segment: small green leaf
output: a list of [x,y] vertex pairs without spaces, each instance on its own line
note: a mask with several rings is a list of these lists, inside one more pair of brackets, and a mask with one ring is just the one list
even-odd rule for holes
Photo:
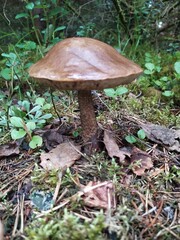
[[128,92],[128,89],[126,87],[120,86],[116,89],[116,94],[117,96],[120,95],[124,94]]
[[36,124],[33,122],[27,122],[27,124],[26,125],[28,130],[31,131],[35,129],[36,128]]
[[176,72],[176,73],[180,74],[180,61],[177,61],[176,63],[175,61],[174,68]]
[[36,49],[36,43],[32,41],[23,41],[25,42],[16,44],[17,47],[21,49],[29,50],[33,50]]
[[127,142],[131,143],[132,144],[137,142],[136,138],[132,135],[127,135],[125,138]]
[[106,95],[106,96],[114,98],[116,97],[116,91],[112,88],[107,88],[109,89],[104,89],[104,91]]
[[79,136],[79,132],[77,131],[73,131],[73,133],[72,133],[75,138]]
[[36,112],[34,117],[35,119],[39,119],[42,115],[42,110],[41,112],[40,110]]
[[160,66],[156,66],[156,68],[155,68],[157,72],[160,72],[161,71],[161,67]]
[[17,55],[15,53],[11,52],[8,54],[10,59],[14,61],[17,57]]
[[11,69],[9,68],[4,68],[1,72],[1,76],[6,80],[11,80]]
[[23,108],[27,111],[25,112],[29,112],[30,108],[30,102],[26,100],[25,99],[22,103]]
[[40,119],[50,119],[52,116],[52,114],[45,114],[41,116]]
[[32,113],[34,113],[40,110],[41,106],[38,105],[34,107],[30,110],[29,114]]
[[38,119],[38,122],[36,123],[39,128],[43,127],[43,126],[46,122],[46,120],[42,119]]
[[145,66],[148,70],[153,71],[155,69],[155,65],[152,63],[146,63]]
[[138,137],[141,139],[145,139],[146,135],[143,129],[140,129],[137,133]]
[[164,82],[167,82],[168,81],[168,77],[164,76],[165,77],[161,77],[160,80]]
[[45,99],[41,97],[38,97],[35,102],[35,104],[42,106],[44,105],[45,101]]
[[15,127],[24,128],[24,124],[23,120],[19,117],[11,117],[10,120],[11,124]]
[[52,37],[52,36],[54,29],[54,25],[53,24],[49,24],[46,29],[41,32],[44,33],[44,40],[45,42]]
[[34,119],[39,119],[42,115],[42,111],[37,111],[35,115],[34,114]]
[[25,9],[32,10],[34,9],[34,4],[35,3],[32,2],[28,3],[25,7],[27,8]]
[[168,91],[164,91],[162,94],[163,96],[170,97],[174,95],[175,94],[171,91],[167,90]]
[[21,14],[17,14],[15,17],[15,19],[25,18],[23,17],[27,18],[29,15],[26,13],[19,13]]
[[42,138],[42,137],[35,135],[34,135],[29,143],[30,148],[34,149],[38,147],[42,146],[43,141]]
[[158,86],[161,87],[163,84],[160,80],[157,80],[153,82]]
[[54,33],[58,31],[62,31],[62,30],[66,29],[66,26],[61,26],[57,28],[54,30]]
[[10,58],[10,54],[2,53],[1,56],[8,58]]
[[26,113],[18,108],[14,106],[14,107],[11,108],[14,114],[13,115],[17,117],[20,117],[22,120],[26,115]]
[[146,57],[151,58],[151,54],[147,52],[145,54]]
[[47,103],[42,106],[42,110],[47,110],[51,109],[52,105],[48,103]]
[[26,131],[22,130],[24,129],[20,129],[18,130],[14,129],[11,131],[11,135],[12,139],[16,140],[19,139],[23,138],[26,134]]
[[153,74],[153,71],[152,71],[145,69],[144,72],[145,74],[149,75]]

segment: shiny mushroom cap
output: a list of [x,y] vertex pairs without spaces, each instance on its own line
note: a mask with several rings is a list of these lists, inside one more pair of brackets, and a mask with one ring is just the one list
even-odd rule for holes
[[68,38],[58,43],[50,49],[46,56],[30,67],[29,72],[30,76],[38,80],[43,83],[62,90],[95,90],[115,87],[119,85],[130,83],[142,73],[142,69],[136,64],[121,55],[111,46],[98,40],[82,37],[76,37],[72,38]]

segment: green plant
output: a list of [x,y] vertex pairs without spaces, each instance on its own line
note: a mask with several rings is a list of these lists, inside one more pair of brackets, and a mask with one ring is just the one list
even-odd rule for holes
[[175,62],[174,67],[176,73],[178,78],[180,78],[180,61],[176,61],[178,62]]
[[[10,130],[12,139],[17,140],[15,139],[20,139],[26,137],[27,142],[28,142],[30,147],[34,149],[35,148],[42,145],[42,138],[39,136],[33,134],[34,130],[40,128],[42,128],[46,121],[52,117],[52,113],[44,113],[51,108],[51,104],[47,103],[46,102],[45,98],[39,97],[37,97],[34,103],[29,101],[29,100],[18,101],[17,105],[11,106],[10,106],[6,109],[0,111],[0,122],[1,132],[7,128],[11,129]],[[30,100],[32,96],[28,93],[27,94]]]
[[166,97],[172,97],[174,94],[173,88],[176,83],[180,77],[178,72],[180,67],[179,66],[179,61],[175,62],[173,66],[173,72],[171,75],[170,71],[168,74],[164,75],[163,70],[164,68],[161,55],[158,55],[154,56],[150,53],[145,53],[145,68],[144,72],[146,76],[146,77],[149,81],[149,85],[151,88],[151,86],[162,91],[162,95]]
[[27,134],[27,141],[29,142],[29,146],[33,149],[37,147],[42,145],[42,138],[40,136],[34,135],[32,137],[32,133],[34,129],[35,131],[36,125],[35,123],[30,121],[26,123],[24,122],[22,118],[18,117],[12,117],[10,118],[10,122],[11,124],[13,129],[11,131],[11,138],[15,140],[20,139],[26,136]]
[[59,25],[60,21],[60,14],[64,14],[65,8],[58,5],[58,1],[54,0],[44,1],[46,0],[31,1],[25,0],[24,12],[18,13],[15,18],[17,20],[21,21],[25,19],[26,21],[27,19],[27,26],[28,24],[30,29],[32,24],[32,29],[30,30],[29,28],[29,33],[33,35],[35,35],[36,40],[41,47],[42,43],[47,46],[50,43],[54,44],[61,40],[64,36],[63,32],[66,28],[66,26],[61,26]]
[[172,183],[172,181],[174,181],[178,183],[179,185],[180,181],[179,179],[180,177],[180,168],[175,165],[173,166],[172,167],[169,172],[165,173],[163,173],[163,178],[168,182]]
[[145,52],[145,65],[146,69],[144,71],[145,74],[150,75],[156,72],[160,72],[161,70],[161,57],[162,56],[158,55],[154,58],[153,58],[152,54],[151,54],[147,52],[146,54]]
[[32,88],[30,83],[29,83],[27,70],[30,66],[32,64],[30,60],[30,55],[35,52],[37,47],[35,42],[31,41],[24,41],[23,43],[19,43],[14,46],[12,45],[9,46],[9,52],[7,53],[2,53],[1,55],[3,58],[2,65],[3,65],[2,69],[0,73],[0,76],[3,80],[8,90],[8,96],[10,100],[12,96],[12,95],[16,93],[18,93],[21,99],[22,97],[22,90],[23,84],[27,83],[31,90]]
[[93,23],[88,23],[87,25],[83,26],[79,26],[79,29],[77,31],[77,36],[84,37],[91,37],[89,36],[94,35],[92,34],[94,29],[95,29],[95,24]]
[[114,89],[115,88],[112,88],[104,89],[104,91],[106,95],[106,96],[110,97],[115,98],[128,92],[128,89],[126,87],[122,86],[118,86],[118,87]]
[[146,135],[143,129],[139,129],[141,130],[138,130],[137,135],[137,137],[133,135],[127,135],[125,138],[125,139],[127,142],[132,144],[138,142],[138,140],[142,140],[145,139]]

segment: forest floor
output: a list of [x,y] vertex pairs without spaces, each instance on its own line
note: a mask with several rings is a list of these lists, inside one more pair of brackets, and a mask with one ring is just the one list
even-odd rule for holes
[[[35,133],[43,137],[43,146],[34,150],[29,148],[26,139],[19,141],[9,141],[8,132],[1,138],[0,155],[0,217],[4,225],[4,231],[5,239],[27,239],[31,240],[60,239],[88,239],[92,240],[109,239],[170,239],[180,239],[180,108],[171,101],[155,95],[146,96],[136,84],[132,84],[127,94],[113,98],[109,98],[102,92],[94,92],[93,97],[99,131],[98,137],[100,144],[98,151],[93,153],[89,156],[84,153],[81,137],[81,125],[76,94],[54,93],[56,110],[52,110],[53,116],[43,129],[40,129]],[[57,111],[61,119],[61,124],[57,116]],[[14,98],[14,103],[18,102]]]

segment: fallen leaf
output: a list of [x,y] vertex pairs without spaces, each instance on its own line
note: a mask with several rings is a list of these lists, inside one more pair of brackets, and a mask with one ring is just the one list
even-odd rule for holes
[[16,142],[11,142],[11,143],[0,145],[0,158],[3,157],[12,156],[10,155],[15,155],[19,154],[19,144]]
[[150,156],[145,152],[135,147],[134,146],[131,154],[131,163],[133,163],[133,165],[134,165],[132,170],[136,175],[140,176],[144,175],[145,171],[146,170],[147,170],[153,167],[153,164]]
[[74,164],[74,162],[80,158],[81,156],[81,154],[79,152],[81,148],[80,146],[76,146],[71,142],[67,142],[57,145],[57,146],[47,153],[42,153],[40,157],[41,158],[41,162],[40,164],[43,168],[48,170],[53,169],[63,169],[63,170],[69,167]]
[[129,154],[128,151],[126,151],[123,147],[121,150],[113,137],[112,133],[105,131],[104,132],[104,143],[109,156],[112,158],[114,157],[118,157],[120,161],[120,162],[124,161],[125,157],[130,155]]
[[145,132],[148,139],[159,144],[162,144],[169,148],[169,150],[174,151],[180,152],[180,130],[176,130],[167,128],[164,126],[162,126],[154,124],[147,124],[141,123],[141,126]]
[[[84,195],[82,197],[85,205],[91,207],[107,209],[111,208],[115,208],[115,192],[113,183],[110,181],[106,181],[101,183],[98,181],[99,182],[90,181],[87,186],[85,186],[81,185],[82,192],[83,191],[84,191]],[[98,185],[102,185],[100,186],[98,186]],[[97,186],[96,188],[96,184]],[[89,192],[88,190],[89,188]]]
[[48,150],[51,150],[52,149],[59,144],[63,143],[64,141],[64,137],[60,131],[59,132],[59,127],[54,129],[49,129],[45,132],[43,134],[43,138],[45,146]]

